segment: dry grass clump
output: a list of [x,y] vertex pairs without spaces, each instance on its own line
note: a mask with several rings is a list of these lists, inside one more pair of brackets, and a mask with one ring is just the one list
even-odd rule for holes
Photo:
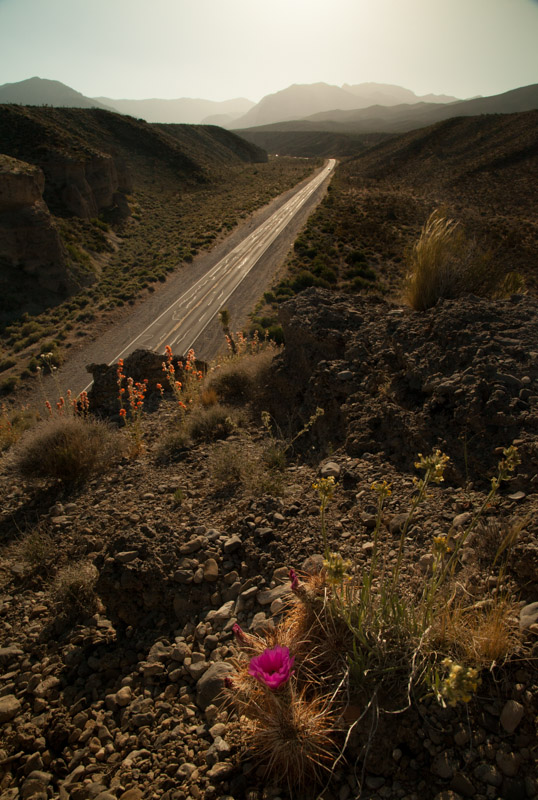
[[48,420],[29,432],[14,455],[14,468],[24,479],[57,479],[66,484],[75,484],[83,481],[95,474],[110,469],[112,465],[126,450],[126,439],[103,422],[89,418],[71,417],[61,417]]
[[502,295],[522,289],[524,279],[513,273],[507,273],[503,263],[496,262],[491,252],[480,249],[476,241],[467,237],[460,223],[447,217],[443,209],[436,209],[427,220],[416,243],[406,254],[408,273],[405,283],[405,298],[411,307],[420,312],[432,307],[441,299],[453,299],[468,294],[483,296]]
[[208,378],[207,388],[214,391],[222,403],[233,405],[240,405],[254,401],[258,398],[268,383],[270,366],[276,351],[270,347],[261,350],[256,353],[242,355],[240,358],[231,358],[215,369]]
[[199,406],[186,418],[185,425],[188,434],[194,442],[209,442],[226,438],[244,424],[244,418],[239,410],[225,407],[218,403],[207,407]]
[[90,562],[80,562],[78,563],[70,564],[60,569],[55,578],[51,588],[51,594],[61,616],[69,619],[73,619],[91,615],[97,610],[98,600],[95,590],[98,574],[96,567]]
[[23,433],[34,426],[38,419],[38,414],[26,407],[15,409],[8,408],[3,402],[0,406],[0,452],[4,451],[8,449],[19,440]]
[[215,488],[220,491],[234,491],[241,489],[256,496],[268,493],[279,495],[283,493],[283,477],[279,467],[275,467],[266,462],[266,448],[262,442],[254,442],[246,434],[230,441],[216,443],[209,456],[208,463],[208,471]]
[[55,556],[55,544],[54,539],[50,532],[42,526],[39,526],[21,540],[19,547],[19,552],[24,561],[34,570],[43,574],[47,573]]

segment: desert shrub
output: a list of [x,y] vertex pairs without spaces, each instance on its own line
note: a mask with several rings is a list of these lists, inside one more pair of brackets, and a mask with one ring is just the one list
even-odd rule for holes
[[241,414],[235,409],[230,409],[218,404],[205,407],[197,407],[186,419],[185,424],[189,435],[195,441],[205,441],[207,442],[225,438],[235,431],[238,426],[243,422]]
[[58,571],[51,588],[51,594],[61,617],[73,619],[92,615],[95,611],[98,603],[95,588],[98,575],[97,570],[91,562],[80,562],[67,565]]
[[253,401],[259,396],[268,379],[270,365],[275,353],[272,348],[266,348],[257,353],[245,355],[237,359],[232,358],[218,367],[208,378],[208,388],[214,389],[220,401],[225,404],[242,404]]
[[236,442],[216,444],[209,456],[208,467],[209,474],[214,484],[217,489],[234,488],[241,484],[244,473],[244,469],[247,458],[247,449],[244,443]]
[[19,440],[23,433],[34,426],[38,419],[38,413],[26,407],[15,409],[9,409],[4,402],[0,406],[0,451],[6,450]]
[[37,571],[42,575],[47,574],[56,557],[56,550],[53,536],[43,527],[41,526],[35,529],[21,541],[19,551],[22,558],[33,570]]
[[475,240],[467,237],[460,223],[447,217],[442,209],[436,209],[427,220],[416,243],[406,254],[408,273],[405,282],[405,298],[414,310],[423,311],[433,306],[441,299],[453,299],[468,294],[483,296],[501,295],[523,288],[523,279],[513,273],[507,273],[502,263],[495,261],[492,253],[481,249]]
[[60,417],[47,420],[28,433],[15,456],[14,466],[22,477],[30,480],[44,478],[58,479],[67,484],[81,482],[98,472],[102,472],[110,468],[115,460],[126,451],[126,439],[103,422],[91,419],[75,417]]

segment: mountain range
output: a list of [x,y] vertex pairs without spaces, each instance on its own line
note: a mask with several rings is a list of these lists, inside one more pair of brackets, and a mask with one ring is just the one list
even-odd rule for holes
[[338,86],[322,83],[295,85],[266,96],[257,104],[245,98],[238,98],[219,102],[201,99],[186,98],[172,99],[116,99],[104,97],[89,98],[60,82],[34,77],[20,82],[0,85],[0,103],[16,103],[24,105],[46,105],[68,107],[92,107],[103,108],[143,119],[148,122],[202,124],[213,124],[225,127],[244,128],[303,118],[318,113],[337,109],[346,111],[363,108],[377,104],[389,107],[404,103],[451,103],[458,98],[443,95],[427,95],[420,98],[408,89],[394,85],[374,83]]
[[434,124],[453,117],[486,114],[522,112],[538,108],[538,84],[515,89],[498,95],[461,100],[447,95],[427,95],[420,97],[410,90],[396,85],[376,83],[345,84],[341,87],[324,83],[294,85],[264,97],[256,104],[243,97],[220,102],[194,98],[129,100],[105,97],[89,98],[62,83],[35,77],[24,81],[0,86],[0,103],[103,108],[154,123],[210,124],[233,130],[248,141],[273,153],[310,156],[349,155],[362,151],[366,143],[356,137],[386,134],[402,133]]

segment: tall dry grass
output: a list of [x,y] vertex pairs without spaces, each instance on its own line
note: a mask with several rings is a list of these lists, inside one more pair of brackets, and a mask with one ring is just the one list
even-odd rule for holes
[[404,286],[404,298],[414,310],[423,311],[432,307],[441,299],[453,299],[468,294],[483,296],[502,296],[524,288],[523,278],[515,273],[507,272],[504,264],[496,259],[491,251],[482,249],[474,239],[467,236],[460,222],[448,217],[443,209],[437,208],[430,216],[422,229],[419,239],[406,254],[407,274]]

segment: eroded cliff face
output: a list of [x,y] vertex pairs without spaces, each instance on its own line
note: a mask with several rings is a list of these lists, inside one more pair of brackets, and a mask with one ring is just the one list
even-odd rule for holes
[[87,219],[95,218],[103,210],[118,207],[124,216],[128,213],[128,206],[124,195],[132,190],[132,183],[128,170],[121,160],[107,154],[94,153],[85,157],[65,154],[51,150],[41,164],[46,178],[45,195],[54,206],[61,206],[76,216]]
[[[16,303],[17,293],[25,291],[29,296],[44,292],[60,296],[69,292],[69,281],[66,254],[58,232],[42,195],[45,183],[43,172],[37,167],[0,154],[0,316],[4,316]],[[28,277],[32,278],[32,285],[28,288]]]

